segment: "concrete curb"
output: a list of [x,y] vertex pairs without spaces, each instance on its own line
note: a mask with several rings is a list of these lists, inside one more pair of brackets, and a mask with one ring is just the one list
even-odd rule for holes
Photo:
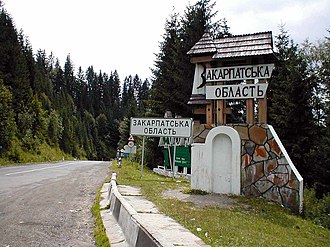
[[[110,184],[105,185],[101,192],[101,197],[102,199],[100,203],[101,209],[107,208],[110,202],[110,209],[108,210],[108,214],[111,214],[123,231],[125,238],[125,246],[138,246],[144,247],[163,246],[137,221],[138,215],[135,209],[131,206],[119,192],[117,187],[116,180],[116,174],[113,172]],[[122,236],[120,233],[118,241],[123,242]],[[102,216],[104,222],[109,220],[105,220],[106,215],[103,212],[103,218]],[[112,235],[108,238],[112,240],[111,238],[113,234],[109,234]]]
[[[190,247],[195,247],[208,246],[198,237],[169,217],[159,212],[153,203],[144,198],[140,193],[140,190],[134,187],[124,185],[117,187],[116,180],[116,173],[112,174],[111,182],[104,186],[102,194],[102,200],[100,204],[105,205],[105,210],[101,213],[103,222],[107,224],[106,231],[112,246],[147,247],[154,247],[158,246],[171,247],[175,246]],[[110,202],[110,207],[108,206]]]

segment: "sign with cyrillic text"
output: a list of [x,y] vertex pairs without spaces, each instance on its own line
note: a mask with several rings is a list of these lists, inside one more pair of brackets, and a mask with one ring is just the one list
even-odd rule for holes
[[207,86],[206,87],[206,99],[239,99],[260,98],[264,98],[266,94],[268,83],[264,83],[258,84],[260,83],[256,84],[247,84],[229,85]]
[[178,119],[154,118],[131,118],[130,129],[130,134],[134,136],[140,136],[163,137],[190,137],[192,134],[192,119],[176,118]]
[[274,64],[262,64],[258,65],[250,65],[242,66],[226,67],[210,68],[206,68],[206,71],[204,76],[206,80],[206,82],[227,81],[239,80],[254,79],[266,79],[271,77],[273,69],[274,69]]

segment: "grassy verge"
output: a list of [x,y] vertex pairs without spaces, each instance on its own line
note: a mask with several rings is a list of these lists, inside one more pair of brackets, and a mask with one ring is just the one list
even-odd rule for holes
[[45,143],[42,143],[37,147],[35,151],[30,151],[24,150],[18,145],[14,146],[16,147],[11,151],[4,155],[3,155],[2,159],[0,156],[0,166],[20,164],[36,163],[45,162],[59,161],[64,159],[67,160],[71,160],[73,159],[70,155],[66,154],[58,147],[52,147]]
[[106,231],[102,222],[100,211],[100,201],[101,193],[100,191],[102,187],[100,187],[96,195],[95,202],[93,205],[91,210],[93,215],[95,219],[94,235],[95,239],[95,243],[97,247],[110,247],[109,240],[106,234]]
[[70,155],[66,154],[61,150],[57,147],[52,147],[45,143],[42,143],[37,147],[35,151],[31,151],[23,150],[20,146],[16,146],[12,151],[6,154],[1,158],[0,156],[0,166],[8,165],[23,164],[34,163],[47,162],[63,160],[63,158],[66,160],[71,160],[73,159]]
[[144,195],[156,204],[160,211],[173,218],[205,241],[205,243],[215,246],[329,246],[330,235],[330,231],[298,216],[293,214],[288,210],[265,200],[239,197],[233,209],[226,209],[215,207],[199,207],[195,206],[191,203],[186,203],[175,199],[171,199],[162,197],[162,192],[169,189],[179,189],[182,191],[189,191],[190,183],[184,179],[175,180],[157,175],[145,168],[141,179],[140,176],[140,168],[138,164],[128,161],[124,161],[122,168],[112,167],[117,173],[118,184],[140,186]]

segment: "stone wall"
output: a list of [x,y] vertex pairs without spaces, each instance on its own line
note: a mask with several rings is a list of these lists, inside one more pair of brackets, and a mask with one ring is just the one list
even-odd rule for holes
[[[265,124],[262,125],[258,124],[253,125],[243,124],[227,125],[233,128],[239,133],[241,140],[241,195],[248,196],[263,197],[279,203],[296,211],[301,211],[302,203],[302,178],[292,163],[280,141],[272,127]],[[212,126],[208,125],[196,125],[194,128],[194,143],[203,143]]]

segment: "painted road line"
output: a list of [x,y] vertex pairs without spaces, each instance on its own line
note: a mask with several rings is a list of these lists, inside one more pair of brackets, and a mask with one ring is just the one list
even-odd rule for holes
[[27,173],[39,171],[48,169],[52,169],[65,166],[73,164],[76,164],[76,162],[71,162],[69,163],[68,163],[61,165],[54,166],[41,168],[35,169],[24,171],[22,171],[10,173],[5,174],[5,176],[9,176],[14,175]]

